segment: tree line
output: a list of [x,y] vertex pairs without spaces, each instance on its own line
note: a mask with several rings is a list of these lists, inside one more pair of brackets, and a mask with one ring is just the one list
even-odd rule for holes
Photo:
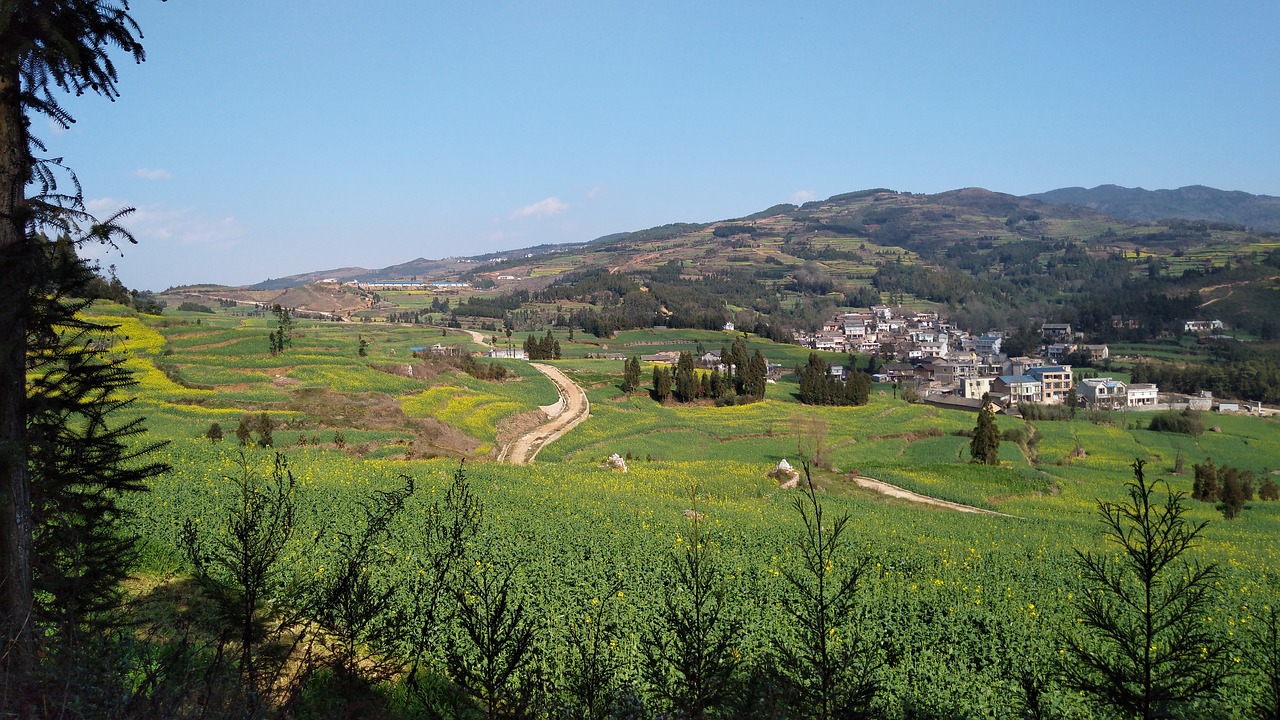
[[524,342],[523,348],[528,360],[540,360],[561,359],[561,349],[558,340],[553,337],[551,330],[547,330],[545,335],[541,338],[535,338],[531,333]]
[[832,365],[823,359],[816,353],[810,353],[806,364],[795,367],[799,380],[799,398],[802,403],[813,405],[857,406],[864,405],[870,400],[871,377],[855,369],[848,371],[843,379],[832,374]]
[[[654,363],[652,377],[652,397],[659,402],[671,400],[683,403],[693,402],[702,399],[710,399],[721,405],[740,404],[759,400],[764,397],[768,371],[767,362],[759,350],[749,353],[744,342],[739,338],[730,346],[722,348],[718,360],[708,372],[698,372],[692,353],[686,351],[680,353],[674,368],[664,363]],[[639,358],[632,357],[627,360],[622,388],[626,392],[634,392],[639,386]]]

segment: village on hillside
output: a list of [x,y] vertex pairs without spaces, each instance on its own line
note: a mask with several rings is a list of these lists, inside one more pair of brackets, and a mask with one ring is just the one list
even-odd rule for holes
[[[985,394],[999,410],[1012,410],[1029,403],[1055,405],[1071,402],[1082,408],[1159,410],[1180,409],[1261,412],[1259,407],[1227,401],[1216,402],[1208,392],[1195,396],[1162,394],[1154,383],[1127,383],[1115,377],[1084,377],[1076,381],[1070,361],[1076,357],[1092,362],[1107,360],[1110,356],[1108,345],[1085,343],[1068,323],[1043,323],[1038,355],[1010,357],[1001,350],[1006,335],[998,330],[975,336],[931,312],[908,311],[879,304],[866,312],[842,312],[831,317],[816,334],[797,334],[796,343],[818,350],[873,355],[883,362],[872,376],[873,381],[909,387],[928,403],[977,408]],[[1188,331],[1222,329],[1221,321],[1187,321]],[[842,373],[846,368],[838,367],[831,372]]]

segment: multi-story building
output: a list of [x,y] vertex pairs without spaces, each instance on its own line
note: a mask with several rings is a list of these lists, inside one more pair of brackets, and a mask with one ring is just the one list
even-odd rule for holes
[[1158,402],[1158,389],[1156,384],[1146,383],[1134,383],[1127,386],[1127,405],[1130,407],[1147,407],[1156,405]]
[[962,391],[962,397],[970,399],[980,399],[983,395],[992,392],[992,383],[997,379],[992,376],[975,376],[963,379],[959,385]]
[[1039,403],[1043,401],[1041,382],[1032,377],[1027,375],[1003,375],[998,377],[992,382],[991,391],[993,395],[1006,398],[1010,406],[1026,403]]
[[997,334],[983,334],[977,338],[974,344],[974,350],[977,354],[985,356],[1000,354],[1003,337]]
[[1071,342],[1074,337],[1073,329],[1069,323],[1044,323],[1041,327],[1041,335],[1046,340]]
[[1087,407],[1102,409],[1115,409],[1128,406],[1127,387],[1124,382],[1109,377],[1087,378],[1080,381],[1077,385],[1077,394]]
[[1072,389],[1073,383],[1072,371],[1070,366],[1046,366],[1027,369],[1027,375],[1036,379],[1041,383],[1041,401],[1048,404],[1059,404],[1065,402],[1068,392]]

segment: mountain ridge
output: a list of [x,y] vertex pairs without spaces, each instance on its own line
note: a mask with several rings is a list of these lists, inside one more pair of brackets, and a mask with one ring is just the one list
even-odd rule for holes
[[482,267],[509,267],[551,253],[611,251],[737,225],[752,226],[754,232],[777,228],[790,238],[797,233],[820,237],[832,235],[866,239],[877,244],[892,243],[897,233],[934,248],[964,239],[1009,234],[1034,236],[1054,233],[1074,224],[1124,225],[1178,219],[1246,226],[1261,230],[1280,231],[1280,198],[1195,185],[1172,190],[1149,190],[1104,184],[1093,188],[1074,187],[1021,196],[971,186],[932,194],[900,192],[880,187],[838,194],[799,205],[784,202],[745,216],[704,223],[675,222],[638,230],[612,233],[591,240],[533,246],[467,257],[455,257],[433,260],[423,257],[378,269],[351,267],[303,273],[254,284],[250,289],[281,289],[331,278],[343,281],[365,281],[454,278],[473,275]]
[[1280,232],[1280,197],[1222,190],[1202,185],[1185,186],[1175,189],[1147,190],[1141,187],[1129,188],[1112,184],[1104,184],[1093,188],[1067,187],[1024,196],[1059,206],[1070,205],[1089,208],[1120,219],[1144,222],[1177,219],[1235,224],[1265,231]]

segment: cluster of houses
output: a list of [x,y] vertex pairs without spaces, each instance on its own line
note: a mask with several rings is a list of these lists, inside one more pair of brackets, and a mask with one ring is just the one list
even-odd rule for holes
[[819,350],[872,354],[895,361],[882,365],[872,379],[877,382],[908,384],[929,400],[975,406],[984,394],[1003,407],[1013,407],[1024,403],[1063,404],[1074,390],[1077,403],[1088,408],[1153,408],[1159,403],[1157,386],[1147,383],[1125,383],[1115,378],[1092,378],[1074,382],[1071,365],[1063,363],[1073,355],[1087,353],[1092,360],[1109,358],[1108,346],[1080,343],[1069,324],[1046,323],[1040,328],[1044,343],[1039,357],[1008,357],[1002,350],[1004,335],[996,331],[974,336],[930,312],[902,312],[888,306],[873,306],[869,312],[840,313],[825,323],[819,332],[797,338],[798,342]]
[[[814,334],[796,334],[796,343],[818,350],[866,354],[887,360],[871,378],[876,382],[909,386],[931,402],[977,407],[984,394],[1001,407],[1012,408],[1025,403],[1056,405],[1067,402],[1073,393],[1078,406],[1099,409],[1162,409],[1157,385],[1149,383],[1127,383],[1112,377],[1092,377],[1075,381],[1069,359],[1084,355],[1093,360],[1106,360],[1110,355],[1107,345],[1082,343],[1069,323],[1044,323],[1041,327],[1042,346],[1038,357],[1008,357],[1002,350],[1004,333],[993,331],[975,336],[940,317],[936,312],[907,312],[888,306],[872,306],[868,312],[845,312],[834,315]],[[714,350],[694,359],[700,368],[729,370]],[[643,362],[675,365],[681,352],[669,351],[640,356]],[[495,347],[488,357],[524,358],[523,349]],[[1188,330],[1209,331],[1222,327],[1218,321],[1188,321]],[[780,364],[768,363],[768,379],[773,382],[786,370]],[[625,360],[623,353],[594,353],[592,357]],[[836,363],[831,372],[843,378],[846,368]],[[439,345],[429,349],[432,353],[456,352]],[[1193,398],[1185,403],[1190,407],[1199,399]]]

